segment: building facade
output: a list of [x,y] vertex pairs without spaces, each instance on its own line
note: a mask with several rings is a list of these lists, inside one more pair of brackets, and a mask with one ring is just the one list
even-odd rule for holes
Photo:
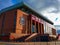
[[[53,27],[53,22],[50,21],[41,15],[40,15],[31,9],[26,5],[25,4],[23,5],[20,6],[20,5],[16,7],[14,6],[8,8],[8,10],[6,9],[1,11],[0,18],[0,35],[4,35],[3,36],[7,35],[11,36],[9,38],[10,40],[14,40],[15,38],[15,40],[20,38],[22,39],[20,39],[20,42],[22,40],[27,41],[31,40],[35,37],[37,37],[35,36],[39,34],[40,35],[48,34],[51,35],[56,35],[56,30],[54,26]],[[23,39],[21,37],[24,37],[26,39]],[[12,9],[12,7],[13,7],[13,8]]]

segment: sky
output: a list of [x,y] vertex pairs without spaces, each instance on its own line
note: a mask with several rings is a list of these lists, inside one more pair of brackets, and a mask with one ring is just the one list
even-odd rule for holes
[[0,0],[0,10],[4,9],[5,8],[16,4],[22,1],[28,4],[28,5],[39,13],[41,14],[50,20],[55,24],[53,25],[60,25],[60,0]]

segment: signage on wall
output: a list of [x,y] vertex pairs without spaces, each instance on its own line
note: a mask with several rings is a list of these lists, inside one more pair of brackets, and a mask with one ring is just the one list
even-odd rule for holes
[[40,20],[42,19],[39,19],[39,23],[41,23]]
[[39,21],[43,24],[44,23],[42,19]]
[[30,15],[32,16],[32,20],[35,20],[35,16],[34,15]]
[[39,22],[39,18],[37,17],[35,17],[37,22]]
[[25,25],[25,18],[24,17],[20,17],[20,23],[21,25]]
[[36,20],[35,21],[43,24],[43,20],[33,15],[31,15],[32,20]]

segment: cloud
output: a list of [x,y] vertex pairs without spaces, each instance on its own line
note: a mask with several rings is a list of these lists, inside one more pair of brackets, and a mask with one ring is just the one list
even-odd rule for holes
[[52,0],[47,1],[49,0],[30,0],[26,2],[28,3],[28,4],[33,7],[37,10],[40,10],[49,6],[53,4]]
[[20,0],[3,0],[5,1],[1,0],[0,1],[1,6],[0,4],[0,10],[7,7],[11,6],[18,3],[22,1],[23,0],[18,1]]
[[59,9],[59,5],[60,5],[58,1],[59,0],[28,0],[30,1],[25,0],[26,3],[30,5],[30,7],[34,8],[36,11],[40,13],[41,11],[46,9],[47,7],[47,9],[52,6],[56,8],[56,10],[54,10],[51,12],[58,13]]
[[1,4],[0,2],[1,6],[0,4],[0,10],[7,7],[11,6],[12,4],[11,0],[3,0],[5,1],[1,0],[0,0]]
[[[52,22],[54,22],[54,25],[60,25],[60,12],[56,13],[55,12],[51,12],[52,11],[57,9],[55,7],[49,7],[48,9],[46,9],[40,13],[47,17],[48,19],[50,19]],[[51,13],[50,12],[51,12]]]
[[24,0],[12,0],[10,1],[14,4],[20,3],[20,2]]

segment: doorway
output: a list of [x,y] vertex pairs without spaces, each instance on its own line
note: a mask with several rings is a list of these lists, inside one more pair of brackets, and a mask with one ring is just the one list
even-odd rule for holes
[[32,28],[31,32],[34,33],[35,33],[35,21],[33,19],[32,24]]

